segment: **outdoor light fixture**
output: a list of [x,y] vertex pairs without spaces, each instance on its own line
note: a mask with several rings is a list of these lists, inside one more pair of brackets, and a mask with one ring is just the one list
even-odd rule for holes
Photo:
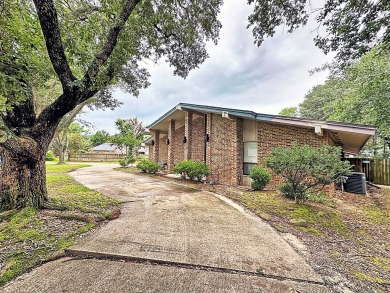
[[186,143],[187,141],[187,139],[185,135],[183,138],[183,143]]
[[168,145],[170,144],[170,140],[168,138],[166,141],[167,146]]
[[208,142],[210,141],[210,138],[208,133],[206,133],[205,136],[205,141]]
[[155,142],[153,139],[151,142],[152,147],[153,145],[154,147]]

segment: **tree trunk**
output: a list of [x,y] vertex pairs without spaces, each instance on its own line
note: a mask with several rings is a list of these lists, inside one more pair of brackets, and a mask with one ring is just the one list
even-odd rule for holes
[[58,149],[58,151],[59,159],[58,164],[65,164],[65,154],[61,145],[60,145]]
[[36,160],[28,160],[30,161],[20,160],[6,149],[2,149],[3,161],[1,173],[0,192],[0,210],[13,209],[20,209],[29,206],[37,208],[41,208],[48,198],[47,194],[46,183],[45,153],[47,149],[43,148],[38,150]]

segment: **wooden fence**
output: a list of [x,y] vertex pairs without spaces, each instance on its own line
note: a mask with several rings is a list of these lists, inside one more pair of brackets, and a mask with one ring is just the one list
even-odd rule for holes
[[70,154],[69,157],[69,161],[90,162],[117,162],[122,159],[124,155],[120,154],[106,153],[108,154],[94,153],[82,153],[78,154]]
[[379,159],[357,158],[350,158],[346,159],[354,166],[354,171],[359,172],[365,173],[366,180],[376,184],[386,185],[390,185],[390,159]]

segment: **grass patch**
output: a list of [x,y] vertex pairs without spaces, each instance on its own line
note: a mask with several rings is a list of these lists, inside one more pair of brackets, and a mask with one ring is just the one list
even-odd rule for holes
[[[58,165],[50,163],[46,166],[47,176],[47,186],[49,198],[49,205],[54,211],[40,211],[30,208],[26,208],[20,211],[14,210],[0,213],[0,286],[17,276],[25,272],[47,260],[57,251],[67,248],[75,242],[79,236],[86,233],[97,225],[91,219],[99,218],[108,219],[114,212],[118,213],[118,201],[107,197],[78,183],[66,173],[89,165],[85,164],[71,165]],[[57,212],[57,208],[67,212]]]
[[371,276],[367,274],[359,272],[358,272],[354,274],[359,280],[365,281],[369,281],[375,283],[390,285],[390,280],[385,280],[379,277]]
[[239,195],[234,196],[234,199],[238,201],[256,213],[261,217],[266,214],[268,218],[274,216],[282,218],[287,222],[290,220],[298,220],[307,224],[303,227],[298,227],[297,229],[304,232],[320,235],[322,230],[326,229],[330,229],[342,235],[345,235],[347,231],[347,226],[342,221],[339,213],[326,206],[319,204],[314,205],[308,204],[299,204],[282,196],[276,192],[244,192]]
[[371,206],[366,206],[363,211],[363,214],[368,220],[374,224],[390,224],[390,211],[386,209],[384,209],[374,205],[369,205]]

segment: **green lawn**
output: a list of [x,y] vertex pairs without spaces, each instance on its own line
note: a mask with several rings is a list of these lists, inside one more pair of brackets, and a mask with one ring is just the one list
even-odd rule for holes
[[118,206],[119,202],[113,199],[109,198],[78,183],[66,173],[89,165],[85,164],[71,165],[63,165],[47,164],[47,185],[49,197],[48,209],[38,210],[27,208],[20,211],[8,211],[0,214],[0,285],[27,271],[33,267],[50,259],[55,253],[68,247],[81,235],[86,233],[93,228],[102,220],[114,218],[119,214]]

